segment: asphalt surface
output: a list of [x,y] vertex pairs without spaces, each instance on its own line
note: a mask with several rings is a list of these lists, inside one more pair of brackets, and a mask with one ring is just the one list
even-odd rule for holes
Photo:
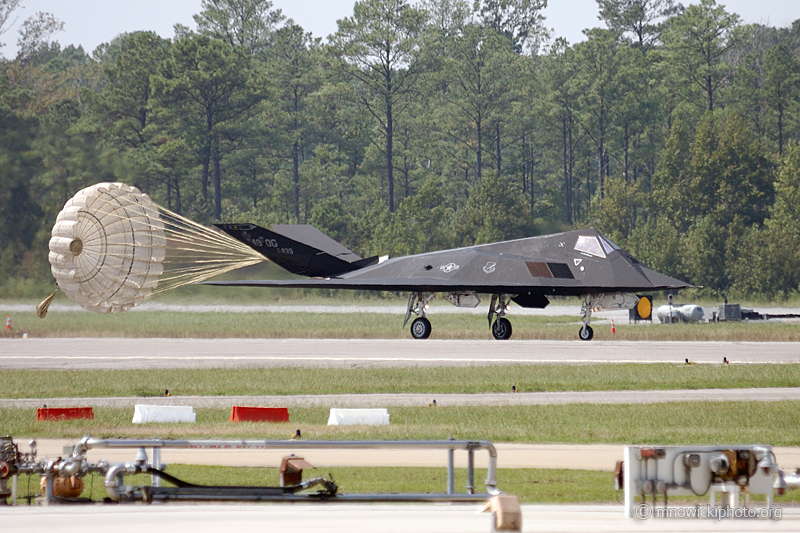
[[696,363],[722,363],[724,356],[732,363],[800,363],[800,344],[788,342],[685,342],[562,341],[426,340],[403,339],[397,340],[288,339],[64,338],[0,339],[0,369],[65,369],[220,368],[307,366],[334,367],[383,366],[466,366],[500,364],[682,363],[687,359]]

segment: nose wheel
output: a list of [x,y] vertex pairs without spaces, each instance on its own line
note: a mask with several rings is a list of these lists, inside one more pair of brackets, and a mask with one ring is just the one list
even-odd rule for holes
[[427,318],[423,317],[419,317],[413,321],[410,329],[412,337],[416,339],[426,339],[430,336],[432,329],[431,323]]
[[588,341],[592,340],[593,336],[593,330],[590,326],[586,325],[580,329],[579,332],[579,338],[584,341]]
[[511,324],[509,320],[503,317],[498,317],[495,321],[491,329],[493,335],[496,340],[506,340],[510,338],[512,334],[512,328]]

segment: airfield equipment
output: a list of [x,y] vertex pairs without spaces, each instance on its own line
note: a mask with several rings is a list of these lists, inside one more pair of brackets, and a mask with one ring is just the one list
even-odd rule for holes
[[704,316],[704,311],[702,307],[694,304],[668,304],[658,307],[655,314],[661,323],[697,322],[701,321]]
[[[616,490],[624,489],[625,517],[646,518],[653,515],[659,496],[666,509],[669,496],[710,496],[710,509],[717,509],[716,496],[721,495],[723,509],[737,509],[741,495],[745,495],[745,506],[750,506],[750,494],[766,495],[768,510],[773,506],[773,489],[777,489],[780,495],[785,488],[800,488],[800,476],[793,474],[785,475],[779,468],[770,445],[738,445],[733,446],[626,446],[624,454],[624,462],[618,463],[615,473]],[[647,504],[648,497],[652,499],[653,505],[642,513],[641,505]],[[637,506],[635,497],[641,497],[641,503]]]
[[[19,474],[40,475],[46,503],[79,501],[74,494],[68,494],[65,490],[92,473],[103,475],[107,498],[112,501],[140,501],[145,502],[175,500],[200,501],[289,501],[430,502],[484,502],[501,493],[497,488],[497,451],[491,443],[483,441],[309,441],[101,439],[88,437],[81,438],[70,454],[54,459],[37,459],[34,441],[29,454],[23,454],[11,437],[0,437],[0,501],[16,500],[16,482]],[[160,463],[160,452],[165,449],[182,449],[231,451],[238,450],[291,450],[352,449],[425,449],[446,451],[448,459],[447,493],[438,494],[341,494],[333,479],[316,478],[304,481],[297,475],[285,477],[281,486],[206,486],[189,483],[165,472],[166,466]],[[89,450],[129,449],[137,455],[130,462],[110,463],[104,460],[91,462],[86,458]],[[466,493],[455,493],[453,455],[456,450],[466,450],[468,459]],[[485,449],[489,456],[485,493],[476,493],[474,482],[474,452]],[[151,484],[139,486],[125,485],[125,475],[151,474]],[[304,460],[288,457],[284,466],[290,474],[306,465]],[[147,457],[146,448],[151,448],[151,460]],[[13,484],[10,491],[6,483],[10,478]],[[168,481],[172,486],[161,486],[161,481]],[[287,465],[294,460],[299,461],[291,468]],[[317,486],[317,492],[304,492]]]
[[720,321],[738,321],[742,319],[742,310],[740,304],[730,304],[726,303],[719,304],[719,308],[717,318]]

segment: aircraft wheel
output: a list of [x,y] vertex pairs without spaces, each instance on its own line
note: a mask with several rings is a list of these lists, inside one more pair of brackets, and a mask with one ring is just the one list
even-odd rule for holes
[[579,337],[581,340],[588,341],[592,340],[593,336],[593,329],[589,326],[588,325],[584,328],[583,326],[579,331]]
[[492,327],[492,333],[495,339],[500,340],[506,340],[510,338],[512,334],[512,327],[510,321],[502,317],[498,317]]
[[423,317],[419,317],[413,321],[410,330],[413,338],[418,339],[426,339],[430,336],[432,329],[431,323],[427,318]]

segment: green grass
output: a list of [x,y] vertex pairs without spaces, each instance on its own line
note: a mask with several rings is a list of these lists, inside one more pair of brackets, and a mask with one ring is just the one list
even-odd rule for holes
[[[497,469],[498,488],[509,494],[516,495],[522,503],[621,503],[623,494],[614,490],[612,474],[608,472],[558,469],[525,469]],[[447,468],[391,467],[336,467],[304,471],[304,479],[332,476],[339,488],[339,494],[409,494],[446,493]],[[277,486],[279,482],[277,467],[220,467],[174,464],[168,465],[167,472],[175,477],[194,484],[222,486]],[[89,475],[84,479],[85,487],[82,496],[99,502],[106,496],[102,475]],[[17,504],[24,504],[28,494],[38,494],[38,477],[20,476]],[[800,491],[788,491],[782,496],[774,496],[777,504],[800,503]],[[456,469],[454,479],[456,492],[465,492],[466,469]],[[125,485],[150,485],[150,475],[125,476]],[[706,503],[708,498],[670,496],[670,503]],[[476,469],[474,479],[477,492],[484,492],[485,469]],[[763,496],[753,496],[754,502],[764,501]],[[167,482],[163,482],[163,486],[172,486]]]
[[495,365],[471,367],[314,368],[182,369],[124,370],[6,370],[0,374],[0,389],[4,398],[159,396],[168,388],[172,395],[201,395],[205,396],[331,394],[427,393],[431,394],[509,392],[513,384],[520,392],[543,391],[589,391],[780,387],[793,387],[800,383],[800,364],[691,365],[672,364],[528,365]]
[[[319,313],[297,312],[211,313],[150,311],[146,312],[131,312],[109,315],[80,311],[50,311],[45,319],[38,319],[31,304],[30,312],[14,312],[12,331],[1,330],[2,337],[21,337],[25,332],[31,337],[133,337],[219,338],[411,338],[408,329],[402,327],[403,315],[342,312]],[[616,324],[616,333],[612,334],[609,325],[596,324],[594,328],[596,340],[703,341],[800,341],[800,327],[797,323],[773,320],[761,322],[716,323],[663,325],[659,323],[634,325]],[[580,316],[514,316],[513,309],[509,316],[513,326],[513,339],[577,340]],[[436,313],[435,307],[429,315],[433,325],[432,339],[492,339],[485,315]],[[0,305],[0,315],[6,314]]]
[[[613,481],[609,472],[544,469],[498,469],[499,489],[517,496],[526,503],[587,502],[613,502],[621,500],[622,494],[614,491]],[[447,484],[447,468],[351,467],[338,467],[304,471],[304,479],[332,476],[338,485],[340,494],[384,494],[401,493],[408,494],[445,493]],[[167,472],[180,479],[196,484],[238,486],[278,486],[279,478],[277,467],[216,467],[176,464],[168,466]],[[98,501],[106,496],[102,475],[89,475],[84,480],[85,486],[82,497]],[[37,493],[38,477],[21,476],[19,483],[19,504],[24,504],[26,495]],[[465,493],[466,469],[456,469],[454,477],[456,492]],[[139,475],[125,477],[126,485],[150,485],[150,475]],[[476,491],[485,492],[484,480],[486,475],[485,469],[476,469],[475,476]],[[171,486],[167,481],[163,486]]]
[[133,408],[94,408],[95,419],[57,422],[35,422],[35,409],[4,408],[0,416],[0,434],[46,438],[78,438],[85,435],[100,437],[225,438],[286,439],[297,427],[310,440],[419,440],[455,438],[459,440],[487,440],[492,442],[617,444],[655,443],[662,444],[763,443],[778,446],[799,446],[800,442],[797,423],[800,418],[800,401],[776,402],[678,402],[653,405],[601,405],[583,404],[534,406],[406,407],[390,407],[391,426],[327,426],[328,407],[291,408],[289,424],[228,423],[230,409],[198,408],[196,424],[131,424]]

